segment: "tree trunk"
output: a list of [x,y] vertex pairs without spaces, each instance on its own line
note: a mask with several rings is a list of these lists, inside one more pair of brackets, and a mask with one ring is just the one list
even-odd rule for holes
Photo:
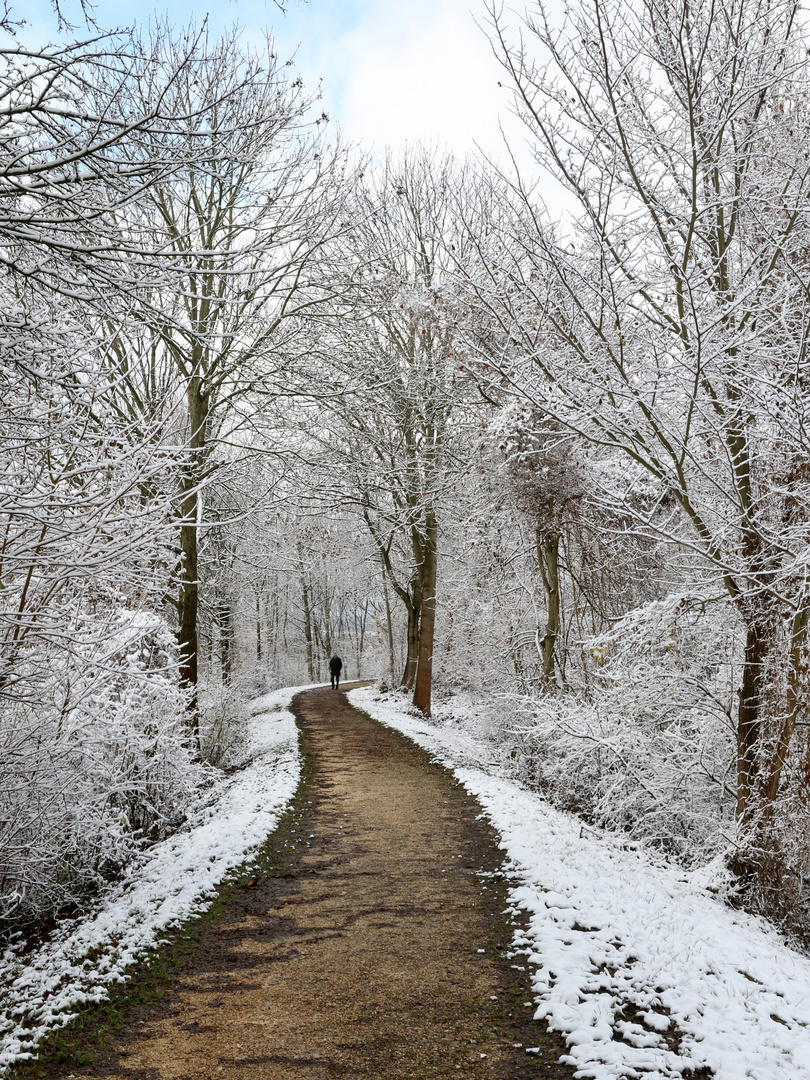
[[329,597],[328,592],[325,598],[323,607],[324,611],[324,624],[322,636],[323,644],[323,656],[327,663],[332,656],[333,648],[333,641],[331,629],[331,618]]
[[181,684],[191,692],[189,705],[191,725],[199,744],[199,723],[197,689],[198,675],[198,619],[199,597],[198,562],[199,489],[201,482],[207,438],[209,399],[199,375],[189,379],[187,391],[187,406],[190,436],[188,465],[184,470],[181,482],[181,503],[180,548],[182,556],[179,603],[179,622],[177,636],[181,659],[179,672]]
[[388,588],[387,583],[387,577],[384,558],[382,564],[383,588],[386,616],[386,620],[389,650],[389,662],[388,669],[389,677],[393,678],[395,666],[395,658],[391,608]]
[[190,707],[193,727],[197,728],[197,721],[198,641],[197,637],[198,601],[197,529],[196,522],[197,496],[196,487],[191,478],[184,478],[184,488],[192,490],[185,495],[181,504],[183,519],[180,529],[180,548],[182,556],[179,603],[179,622],[177,636],[181,657],[179,670],[181,683],[191,691]]
[[739,701],[737,729],[737,819],[744,824],[750,823],[758,808],[759,783],[757,751],[761,728],[762,697],[764,666],[769,644],[767,630],[759,620],[753,619],[747,626],[743,669]]
[[796,612],[792,621],[791,634],[791,642],[785,715],[765,790],[766,814],[770,817],[779,792],[782,772],[796,728],[798,718],[802,705],[802,692],[806,679],[806,646],[808,627],[810,620],[810,608],[802,606]]
[[233,615],[231,607],[227,599],[221,597],[217,604],[216,613],[217,624],[219,633],[219,646],[222,683],[226,684],[230,682],[233,668]]
[[407,650],[406,663],[401,682],[402,689],[413,690],[415,683],[417,670],[421,605],[421,589],[418,573],[412,585],[411,596],[408,600],[406,606],[408,620],[407,631]]
[[362,661],[364,642],[365,629],[368,611],[369,601],[367,597],[361,610],[362,614],[358,615],[357,605],[355,606],[354,613],[355,626],[357,649],[357,672],[356,679],[362,680]]
[[261,611],[261,600],[260,595],[258,591],[255,598],[256,602],[256,654],[257,664],[261,662],[262,658],[262,634]]
[[425,515],[425,527],[422,564],[420,568],[421,590],[421,616],[419,621],[418,644],[418,659],[413,703],[428,718],[431,714],[432,673],[434,642],[437,568],[437,524],[434,510],[428,509]]
[[311,683],[315,682],[313,655],[313,640],[312,623],[309,592],[305,576],[302,575],[301,581],[303,601],[304,619],[304,632],[306,644],[308,675]]
[[312,621],[314,645],[314,670],[316,674],[317,681],[321,682],[321,665],[323,659],[328,659],[325,652],[324,644],[319,622],[316,618]]
[[546,598],[547,612],[546,633],[541,643],[542,653],[542,669],[544,682],[549,683],[554,680],[554,653],[559,632],[560,618],[559,561],[559,550],[560,536],[556,531],[543,533],[539,526],[536,535],[537,556]]

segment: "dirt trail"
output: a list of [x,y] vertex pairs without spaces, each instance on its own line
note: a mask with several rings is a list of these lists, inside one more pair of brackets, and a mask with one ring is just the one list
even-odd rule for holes
[[[300,694],[294,703],[313,765],[295,817],[288,822],[279,842],[294,851],[285,874],[262,876],[238,895],[186,963],[166,1002],[146,1010],[131,1009],[117,1038],[91,1066],[49,1075],[88,1074],[127,1078],[227,1078],[231,1080],[314,1080],[318,1078],[478,1078],[571,1077],[574,1071],[554,1064],[562,1048],[532,1021],[526,977],[516,960],[501,956],[510,938],[503,911],[506,887],[497,872],[500,859],[490,828],[476,818],[478,805],[418,747],[351,709],[342,693],[324,689]],[[540,1054],[528,1056],[524,1046],[539,1046]]]

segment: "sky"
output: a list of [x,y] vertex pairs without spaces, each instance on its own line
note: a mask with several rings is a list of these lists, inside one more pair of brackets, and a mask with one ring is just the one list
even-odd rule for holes
[[[518,156],[525,156],[523,129],[509,111],[510,91],[498,81],[507,81],[484,32],[487,14],[484,0],[308,0],[285,0],[286,14],[271,0],[223,0],[207,7],[188,0],[174,0],[168,8],[172,21],[179,26],[208,14],[214,30],[239,22],[248,37],[260,35],[265,27],[272,29],[281,57],[292,57],[308,88],[322,87],[322,107],[347,138],[378,156],[388,146],[398,150],[417,140],[433,142],[464,156],[479,147],[490,156],[506,161],[501,124]],[[145,21],[153,10],[162,14],[168,10],[164,0],[146,6],[136,0],[96,0],[94,12],[97,23],[105,29]],[[39,39],[53,38],[55,25],[48,0],[25,0],[26,34]],[[70,18],[80,24],[78,0],[65,0]]]

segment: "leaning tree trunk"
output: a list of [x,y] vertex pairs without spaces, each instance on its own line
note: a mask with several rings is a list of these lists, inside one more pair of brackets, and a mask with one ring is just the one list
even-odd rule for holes
[[412,690],[415,686],[418,662],[419,634],[422,600],[422,585],[420,568],[422,563],[421,540],[417,531],[413,528],[411,536],[416,567],[409,586],[398,582],[391,564],[390,554],[391,540],[386,546],[374,525],[368,511],[364,511],[364,517],[380,553],[383,567],[383,582],[386,605],[389,644],[390,666],[392,671],[395,664],[393,638],[393,630],[386,578],[389,580],[397,596],[402,600],[407,612],[407,634],[406,661],[399,687],[405,690]]
[[435,626],[437,561],[437,524],[434,511],[430,509],[426,512],[424,539],[422,546],[422,561],[420,569],[421,589],[421,617],[419,622],[418,645],[418,659],[413,704],[427,716],[431,715],[432,674]]

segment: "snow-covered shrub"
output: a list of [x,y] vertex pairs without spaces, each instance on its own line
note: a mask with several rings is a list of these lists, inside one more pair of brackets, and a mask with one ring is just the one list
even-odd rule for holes
[[214,678],[213,673],[204,668],[199,698],[199,729],[200,755],[203,760],[213,766],[226,770],[239,763],[247,731],[248,711],[246,706],[247,702],[267,692],[267,681],[261,672],[237,670],[229,680],[225,681]]
[[599,825],[628,832],[635,839],[655,845],[687,862],[705,861],[727,846],[733,823],[735,746],[732,718],[739,631],[730,603],[707,604],[699,597],[675,594],[633,610],[615,624],[611,633],[587,642],[586,682],[581,690],[549,694],[537,698],[513,697],[515,754],[521,757],[524,770],[560,806],[580,813]]
[[9,345],[0,364],[0,779],[0,922],[42,919],[77,902],[131,862],[141,848],[179,824],[190,796],[204,775],[190,745],[173,635],[158,612],[171,592],[175,553],[169,485],[177,463],[159,417],[132,418],[113,400],[127,368],[117,368],[107,346],[63,304],[30,297],[20,307],[4,285],[2,325]]
[[75,620],[71,649],[51,657],[49,679],[39,678],[37,699],[0,700],[0,921],[33,919],[78,902],[127,865],[145,844],[163,837],[181,821],[191,795],[204,778],[204,770],[195,762],[186,723],[184,695],[178,684],[174,637],[160,616],[122,609],[105,619],[85,614]]

